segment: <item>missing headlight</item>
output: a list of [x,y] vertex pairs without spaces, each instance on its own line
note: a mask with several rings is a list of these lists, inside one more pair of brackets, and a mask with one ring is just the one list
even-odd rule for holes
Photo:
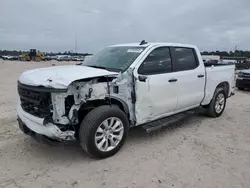
[[70,95],[66,97],[65,100],[65,114],[67,117],[71,108],[74,104],[74,96],[72,95]]

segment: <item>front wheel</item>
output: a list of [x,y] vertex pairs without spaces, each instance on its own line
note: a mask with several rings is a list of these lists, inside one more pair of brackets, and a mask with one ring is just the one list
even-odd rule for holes
[[226,96],[225,92],[223,88],[217,88],[215,91],[214,95],[209,105],[208,106],[208,115],[211,117],[217,117],[221,116],[225,108],[226,104]]
[[79,137],[80,143],[85,152],[94,157],[101,158],[105,158],[113,155],[118,152],[123,145],[127,136],[129,125],[128,119],[124,112],[119,109],[118,107],[114,106],[101,106],[96,108],[89,112],[83,120],[80,127],[79,133]]

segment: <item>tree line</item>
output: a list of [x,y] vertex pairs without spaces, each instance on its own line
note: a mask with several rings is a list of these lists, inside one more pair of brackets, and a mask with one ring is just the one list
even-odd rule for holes
[[[78,53],[70,51],[66,51],[64,52],[42,52],[45,54],[50,56],[61,55],[65,55],[80,56],[84,56],[93,55],[89,53]],[[9,50],[0,50],[0,56],[10,55],[11,56],[17,56],[21,55],[25,53],[27,53],[30,51],[25,51]]]
[[[203,55],[217,55],[221,56],[238,57],[249,57],[250,59],[250,51],[247,51],[238,50],[234,51],[228,51],[230,52],[224,51],[210,51],[212,52],[204,51],[200,53]],[[85,53],[78,53],[70,51],[67,51],[63,52],[56,52],[58,53],[52,52],[43,52],[47,55],[53,56],[56,55],[64,55],[81,56],[86,56],[91,55],[93,54]],[[7,50],[0,50],[0,56],[9,55],[14,56],[18,56],[24,53],[28,53],[30,51],[25,51]]]
[[200,53],[203,55],[217,55],[222,56],[237,57],[249,57],[250,59],[250,51],[249,51],[235,50],[237,51],[232,52],[234,51],[228,51],[230,52],[224,51],[210,51],[212,52],[204,51]]

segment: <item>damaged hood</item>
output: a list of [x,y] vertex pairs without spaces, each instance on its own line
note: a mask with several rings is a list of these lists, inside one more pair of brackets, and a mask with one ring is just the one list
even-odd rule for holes
[[35,86],[42,86],[52,88],[61,89],[65,89],[74,81],[88,78],[92,78],[102,76],[116,75],[119,73],[115,72],[111,72],[103,69],[94,68],[85,66],[75,65],[67,65],[63,66],[58,66],[43,68],[35,69],[27,71],[21,74],[19,78],[19,82],[26,85]]

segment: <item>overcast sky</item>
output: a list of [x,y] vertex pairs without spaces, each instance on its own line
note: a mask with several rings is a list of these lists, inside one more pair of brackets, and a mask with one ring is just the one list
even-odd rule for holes
[[241,49],[246,49],[250,50],[250,0],[104,0],[19,0],[0,0],[0,49],[19,49],[27,50],[31,48],[35,48],[44,51],[56,51],[75,50],[75,37],[77,40],[77,51],[82,52],[95,52],[101,48],[111,44],[133,42],[139,42],[143,39],[153,42],[175,42],[195,44],[202,50],[233,50],[236,45]]

